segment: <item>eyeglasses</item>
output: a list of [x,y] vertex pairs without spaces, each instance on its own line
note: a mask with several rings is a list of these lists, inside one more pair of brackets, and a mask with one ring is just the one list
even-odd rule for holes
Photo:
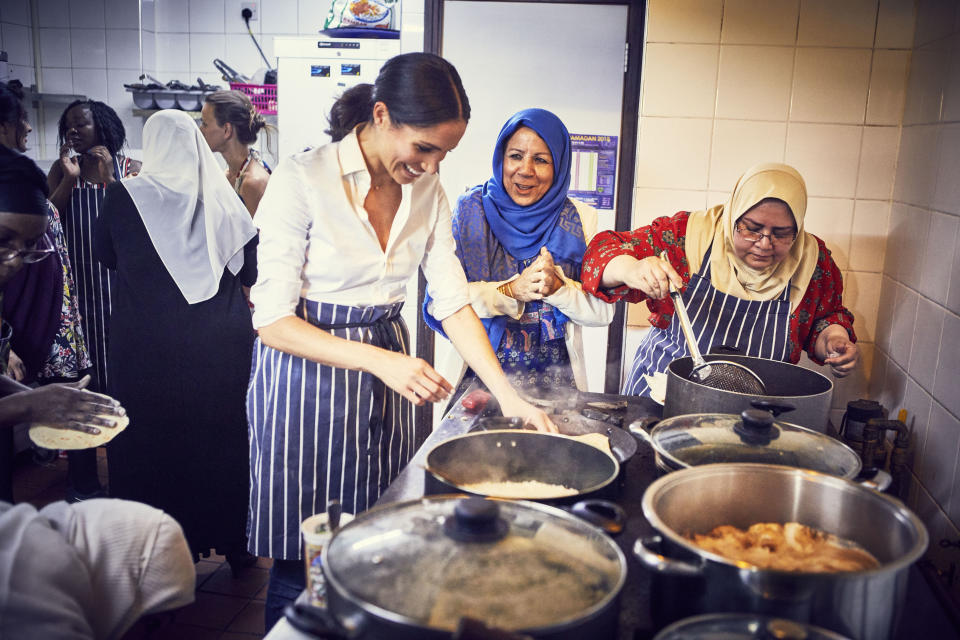
[[766,234],[756,231],[751,230],[739,223],[735,227],[737,232],[746,240],[753,243],[758,243],[764,238],[770,239],[771,244],[779,244],[783,245],[792,243],[796,236],[796,231],[792,230],[781,230]]
[[0,263],[4,263],[11,262],[17,258],[20,257],[24,263],[35,263],[42,260],[55,251],[54,247],[50,243],[45,235],[39,238],[33,247],[25,249],[16,249],[4,246],[0,246]]

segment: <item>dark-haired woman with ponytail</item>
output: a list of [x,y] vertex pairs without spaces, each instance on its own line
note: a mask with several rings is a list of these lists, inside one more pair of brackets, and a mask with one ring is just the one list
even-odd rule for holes
[[429,434],[415,431],[412,406],[446,399],[452,386],[425,361],[408,355],[408,333],[400,315],[407,282],[422,267],[435,303],[434,312],[455,347],[496,397],[505,415],[518,416],[542,430],[556,430],[545,414],[523,401],[507,381],[468,298],[466,281],[451,235],[450,211],[437,174],[440,161],[459,143],[471,113],[457,70],[440,57],[414,52],[387,60],[373,85],[354,86],[337,101],[330,114],[330,144],[283,159],[270,180],[254,221],[260,229],[258,280],[251,293],[255,327],[259,329],[247,399],[251,449],[251,506],[248,526],[251,553],[274,558],[266,605],[267,630],[305,586],[299,529],[302,519],[324,510],[329,499],[338,499],[346,512],[358,513],[371,507]]
[[270,168],[261,158],[259,152],[250,146],[256,142],[259,131],[264,130],[269,134],[271,127],[245,94],[231,90],[212,93],[206,97],[199,124],[201,132],[212,151],[222,155],[227,164],[226,176],[252,216],[253,216],[262,197],[270,175]]

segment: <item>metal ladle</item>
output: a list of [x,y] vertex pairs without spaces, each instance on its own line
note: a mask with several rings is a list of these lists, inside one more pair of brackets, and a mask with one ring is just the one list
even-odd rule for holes
[[[700,352],[692,326],[680,293],[668,279],[671,298],[693,361],[693,368],[688,379],[709,387],[732,392],[759,395],[766,395],[765,385],[757,374],[743,365],[727,360],[714,360],[707,362]],[[667,262],[665,252],[660,254],[660,259]]]

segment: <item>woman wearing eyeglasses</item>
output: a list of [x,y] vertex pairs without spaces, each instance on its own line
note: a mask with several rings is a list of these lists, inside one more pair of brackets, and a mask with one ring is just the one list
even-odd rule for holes
[[847,376],[859,360],[851,312],[842,305],[842,276],[822,240],[804,230],[803,224],[807,200],[805,182],[796,170],[784,164],[766,163],[752,167],[739,179],[728,202],[705,211],[681,212],[630,232],[602,232],[593,239],[584,256],[582,275],[583,289],[607,301],[647,302],[652,326],[640,344],[622,393],[648,396],[651,390],[645,377],[664,372],[672,360],[689,355],[669,294],[669,283],[681,290],[702,353],[717,345],[733,347],[745,355],[796,363],[805,349],[816,363],[829,365],[835,377]]

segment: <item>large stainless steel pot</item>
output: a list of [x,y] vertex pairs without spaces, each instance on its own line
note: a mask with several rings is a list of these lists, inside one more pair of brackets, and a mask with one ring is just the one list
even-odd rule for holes
[[601,530],[561,510],[541,504],[454,496],[441,496],[380,506],[364,513],[337,531],[321,554],[333,629],[326,636],[367,640],[448,640],[460,617],[472,618],[494,628],[523,633],[544,640],[581,640],[585,638],[609,638],[615,635],[619,612],[619,595],[626,579],[627,562],[620,548]]
[[726,391],[709,387],[689,379],[693,364],[689,356],[672,361],[667,369],[667,381],[663,417],[695,413],[727,413],[738,414],[743,410],[751,408],[751,401],[766,401],[774,405],[785,405],[793,408],[788,417],[790,422],[825,433],[827,427],[833,389],[831,380],[819,373],[793,364],[760,358],[735,355],[706,355],[706,361],[721,359],[728,360],[744,365],[759,375],[766,387],[767,395],[752,395]]
[[[713,464],[683,470],[661,477],[647,488],[642,501],[643,514],[659,534],[638,540],[633,551],[655,575],[653,611],[661,624],[699,613],[728,611],[760,613],[815,624],[859,640],[884,640],[892,637],[900,618],[906,590],[909,566],[925,551],[929,539],[925,528],[918,518],[898,500],[860,486],[851,481],[814,472],[771,465],[749,464]],[[685,533],[705,533],[722,524],[745,528],[759,522],[798,522],[858,543],[877,558],[881,567],[868,571],[829,574],[765,570],[736,563],[701,549],[681,535]]]

